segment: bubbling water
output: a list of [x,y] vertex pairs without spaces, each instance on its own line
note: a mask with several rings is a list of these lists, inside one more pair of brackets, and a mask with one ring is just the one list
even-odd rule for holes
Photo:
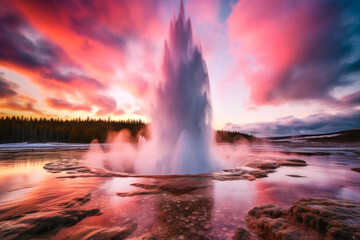
[[[185,18],[183,2],[181,1],[178,17],[171,19],[168,40],[165,41],[162,71],[162,77],[153,90],[152,102],[149,107],[150,116],[152,121],[151,128],[151,141],[141,141],[137,147],[127,145],[122,141],[113,141],[107,163],[111,170],[122,171],[127,170],[119,166],[126,166],[129,170],[129,158],[133,160],[133,168],[136,173],[149,174],[195,174],[215,171],[223,167],[213,151],[212,109],[211,104],[209,79],[206,65],[200,47],[194,43],[190,18]],[[99,148],[91,147],[97,151],[96,156],[98,156]],[[120,149],[124,156],[120,152],[112,149]],[[121,163],[125,158],[126,164]]]

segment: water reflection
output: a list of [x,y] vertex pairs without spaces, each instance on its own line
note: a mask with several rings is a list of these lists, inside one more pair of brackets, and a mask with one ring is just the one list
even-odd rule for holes
[[[81,159],[85,152],[79,151],[39,152],[40,153],[24,152],[5,154],[0,152],[0,214],[11,208],[15,215],[31,209],[35,211],[58,208],[60,203],[91,193],[91,200],[83,206],[87,208],[99,208],[103,215],[86,218],[70,228],[63,228],[56,234],[55,239],[65,239],[77,230],[88,226],[112,228],[121,226],[129,220],[136,223],[137,227],[130,237],[138,237],[144,234],[152,234],[161,239],[181,238],[186,239],[230,239],[238,226],[246,226],[245,217],[248,211],[253,207],[264,204],[274,204],[286,206],[303,197],[324,197],[356,200],[360,202],[360,188],[359,173],[349,170],[355,167],[359,167],[359,156],[352,153],[344,154],[342,150],[338,149],[330,155],[318,156],[290,155],[271,151],[266,149],[261,152],[257,149],[258,153],[249,150],[240,154],[240,150],[233,146],[229,147],[224,146],[220,149],[224,156],[228,155],[231,161],[237,161],[241,165],[249,161],[282,158],[294,158],[306,160],[309,166],[303,167],[281,167],[267,177],[253,181],[240,180],[236,181],[217,181],[200,178],[161,179],[149,178],[57,178],[68,173],[48,173],[42,168],[45,163],[61,159]],[[120,197],[117,193],[137,192],[134,196]],[[303,177],[290,177],[296,175]],[[149,190],[153,191],[150,195]]]
[[75,195],[80,195],[88,191],[99,183],[99,179],[93,179],[84,181],[84,179],[58,179],[59,174],[53,174],[49,173],[43,169],[44,164],[61,159],[72,158],[76,158],[80,159],[83,153],[82,151],[65,151],[61,152],[30,152],[8,153],[0,152],[0,207],[10,207],[7,205],[25,204],[33,205],[45,202],[49,205],[51,200],[57,201]]
[[154,223],[150,231],[161,239],[169,239],[173,237],[177,237],[182,236],[183,239],[199,239],[203,238],[207,239],[211,239],[212,235],[210,231],[213,227],[211,222],[213,206],[214,206],[213,185],[210,180],[198,179],[193,179],[194,186],[201,184],[207,185],[205,188],[200,188],[195,191],[188,194],[177,195],[166,193],[160,194],[155,201],[154,208],[155,206],[156,215]]
[[44,179],[47,174],[42,168],[43,164],[47,163],[50,160],[36,159],[28,160],[2,161],[0,161],[0,204],[17,201],[21,200],[21,197],[28,193],[31,189],[35,187]]

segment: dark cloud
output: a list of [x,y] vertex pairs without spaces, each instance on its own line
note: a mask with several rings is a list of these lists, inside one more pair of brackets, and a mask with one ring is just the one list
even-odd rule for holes
[[[63,1],[41,1],[35,0],[36,8],[42,11],[50,12],[64,20],[64,18],[69,27],[75,31],[78,34],[95,41],[100,42],[106,45],[122,49],[124,48],[126,39],[131,33],[131,31],[127,31],[123,33],[124,37],[123,37],[118,33],[116,33],[105,24],[101,23],[101,19],[106,19],[109,15],[109,6],[104,2],[101,3],[93,0],[85,1],[71,1],[67,0]],[[117,4],[115,1],[113,4]]]
[[12,64],[33,70],[43,70],[52,69],[68,58],[61,48],[47,40],[40,38],[37,33],[33,31],[33,30],[19,13],[15,13],[11,9],[7,9],[7,11],[0,12],[0,61],[6,63]]
[[100,25],[91,17],[79,19],[74,17],[71,20],[73,27],[73,28],[79,35],[83,35],[95,41],[100,42],[106,45],[119,48],[119,49],[124,50],[126,43],[126,38],[130,36],[126,36],[122,37],[117,33],[116,33],[109,29],[104,26]]
[[[94,88],[105,89],[104,85],[96,79],[85,75],[86,74],[70,73],[72,72],[63,73],[64,69],[74,69],[81,73],[81,68],[71,61],[64,51],[57,45],[45,39],[39,38],[30,26],[20,17],[11,13],[0,15],[0,61],[6,64],[12,64],[29,70],[38,72],[42,78],[40,83],[48,87],[53,87],[58,83],[63,83],[74,86],[74,83],[80,83],[80,86],[91,86]],[[32,34],[36,41],[25,34]]]
[[[360,61],[360,53],[357,49],[360,45],[355,39],[360,37],[360,32],[354,31],[354,28],[359,28],[360,24],[360,1],[315,1],[311,2],[307,1],[309,12],[305,13],[303,17],[309,17],[309,23],[313,23],[314,27],[310,26],[309,30],[304,32],[299,32],[299,36],[301,43],[298,55],[285,71],[278,75],[278,83],[269,96],[271,100],[281,96],[287,99],[322,98],[327,98],[330,94],[331,90],[338,86],[347,85],[355,80],[350,78],[346,75],[355,69],[355,61]],[[354,54],[358,60],[345,64],[345,60]]]
[[15,111],[27,111],[32,112],[38,114],[42,114],[42,112],[41,112],[35,108],[34,103],[30,101],[22,101],[21,98],[16,98],[14,99],[8,99],[5,101],[4,102],[0,101],[0,108],[7,109]]
[[[27,2],[16,1],[15,5],[24,5],[29,7],[35,12],[40,12],[50,19],[58,18],[59,22],[86,39],[90,39],[99,43],[116,48],[121,51],[125,50],[126,42],[130,39],[138,38],[142,33],[144,24],[151,22],[152,18],[158,17],[159,10],[159,6],[167,3],[157,0],[153,0],[141,1],[141,7],[138,2],[131,0],[113,1],[103,0],[105,1],[87,0],[82,0],[78,1],[66,0],[62,1],[56,0],[50,1],[32,0],[31,3]],[[138,20],[140,19],[144,21],[139,24]]]
[[76,73],[69,72],[67,73],[63,73],[54,71],[49,73],[45,73],[41,76],[45,79],[50,79],[70,85],[84,87],[88,87],[92,89],[95,89],[102,90],[106,88],[105,85],[100,82],[94,78],[84,75]]
[[41,114],[35,107],[36,100],[32,98],[18,93],[16,90],[18,87],[18,85],[6,79],[4,73],[0,73],[0,108],[4,109],[8,109],[16,111],[28,111],[36,113]]
[[229,130],[233,130],[255,134],[257,136],[264,136],[268,137],[273,136],[285,136],[307,134],[316,134],[329,133],[344,130],[352,129],[356,128],[360,128],[360,110],[355,110],[353,111],[335,115],[329,114],[317,114],[301,119],[293,117],[288,117],[279,119],[273,122],[262,122],[252,123],[244,125],[234,124],[230,123],[226,124],[225,128]]
[[360,104],[360,90],[358,91],[353,93],[345,96],[339,99],[339,103],[342,105],[347,106],[359,106]]
[[[353,72],[359,72],[360,70],[360,59],[356,60],[358,61],[351,62],[353,63],[347,65],[346,71],[350,73]],[[360,29],[359,30],[360,32]]]
[[[106,89],[106,86],[98,80],[85,74],[83,70],[78,64],[74,63],[61,47],[49,40],[45,39],[31,27],[22,14],[5,4],[5,8],[0,11],[0,62],[6,66],[21,68],[29,72],[39,76],[32,79],[36,84],[45,88],[55,90],[59,92],[62,91],[72,94],[81,94],[86,97],[92,92],[92,98],[104,98],[98,92]],[[65,100],[59,102],[52,98],[47,103],[56,108],[70,108],[89,111],[93,108],[81,105],[72,105]],[[108,113],[113,108],[114,102],[113,98],[105,97],[106,100],[98,101],[94,102],[100,107],[104,107],[101,111]],[[1,89],[0,96],[7,96],[15,93],[7,82],[0,78]],[[11,104],[12,108],[21,110],[22,108],[14,103]],[[52,5],[54,1],[45,1]]]
[[16,86],[17,85],[5,79],[4,74],[2,73],[0,73],[0,99],[5,98],[11,97],[17,95],[16,91],[15,90]]

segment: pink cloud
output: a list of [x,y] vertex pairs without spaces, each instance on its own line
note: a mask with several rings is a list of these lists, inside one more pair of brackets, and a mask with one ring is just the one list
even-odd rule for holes
[[15,111],[26,111],[41,114],[41,112],[35,108],[36,100],[31,97],[22,94],[18,92],[18,85],[6,79],[3,73],[0,73],[0,108],[5,109],[7,109]]
[[75,111],[86,111],[90,112],[92,109],[91,107],[85,104],[78,104],[72,103],[68,101],[63,99],[48,98],[45,100],[47,104],[53,108],[58,109],[63,109]]
[[117,115],[124,115],[126,113],[125,110],[124,110],[120,108],[118,109],[112,114]]
[[232,45],[230,51],[236,61],[234,78],[241,76],[250,90],[249,104],[256,105],[281,104],[290,100],[316,99],[329,98],[331,90],[336,87],[345,85],[349,83],[346,79],[346,74],[344,60],[352,50],[353,46],[349,39],[357,33],[350,31],[352,24],[345,21],[346,17],[353,18],[359,18],[351,12],[352,4],[338,1],[313,1],[309,0],[299,1],[273,0],[267,1],[251,0],[244,0],[236,3],[228,20],[228,30]]
[[[168,4],[157,0],[153,0],[138,2],[130,0],[118,1],[90,1],[86,4],[70,1],[62,3],[43,1],[4,1],[4,9],[0,14],[1,21],[0,34],[3,39],[0,51],[6,53],[0,56],[0,63],[10,69],[28,77],[34,83],[43,89],[44,98],[51,98],[51,94],[55,93],[59,96],[66,96],[72,99],[81,99],[99,108],[97,114],[102,115],[114,112],[117,104],[113,96],[106,95],[110,86],[117,85],[126,89],[135,97],[141,99],[145,98],[148,86],[147,80],[135,72],[141,71],[142,75],[150,75],[155,72],[154,63],[158,45],[162,45],[168,24],[168,12],[166,8]],[[49,104],[52,106],[74,108],[67,99],[57,99],[64,101],[59,104]],[[115,77],[117,71],[123,72],[124,76],[120,79]],[[9,31],[13,34],[5,34]],[[138,51],[142,52],[139,56]]]

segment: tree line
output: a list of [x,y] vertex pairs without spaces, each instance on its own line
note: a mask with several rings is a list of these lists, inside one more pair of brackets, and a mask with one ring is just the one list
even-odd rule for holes
[[253,135],[248,133],[244,133],[235,131],[219,130],[217,130],[215,134],[215,138],[216,142],[221,143],[233,143],[241,141],[247,141],[249,142],[257,140],[257,138]]
[[[116,132],[124,129],[128,129],[133,140],[136,141],[139,135],[149,138],[150,136],[147,130],[148,124],[143,122],[140,120],[123,120],[117,121],[109,119],[81,119],[79,118],[67,120],[56,118],[38,118],[13,116],[13,117],[8,116],[0,118],[0,143],[33,142],[53,142],[76,143],[89,143],[94,139],[98,139],[99,142],[105,142],[109,132],[116,131]],[[256,137],[249,134],[229,131],[216,131],[216,140],[219,142],[233,142],[244,139],[251,141]]]

